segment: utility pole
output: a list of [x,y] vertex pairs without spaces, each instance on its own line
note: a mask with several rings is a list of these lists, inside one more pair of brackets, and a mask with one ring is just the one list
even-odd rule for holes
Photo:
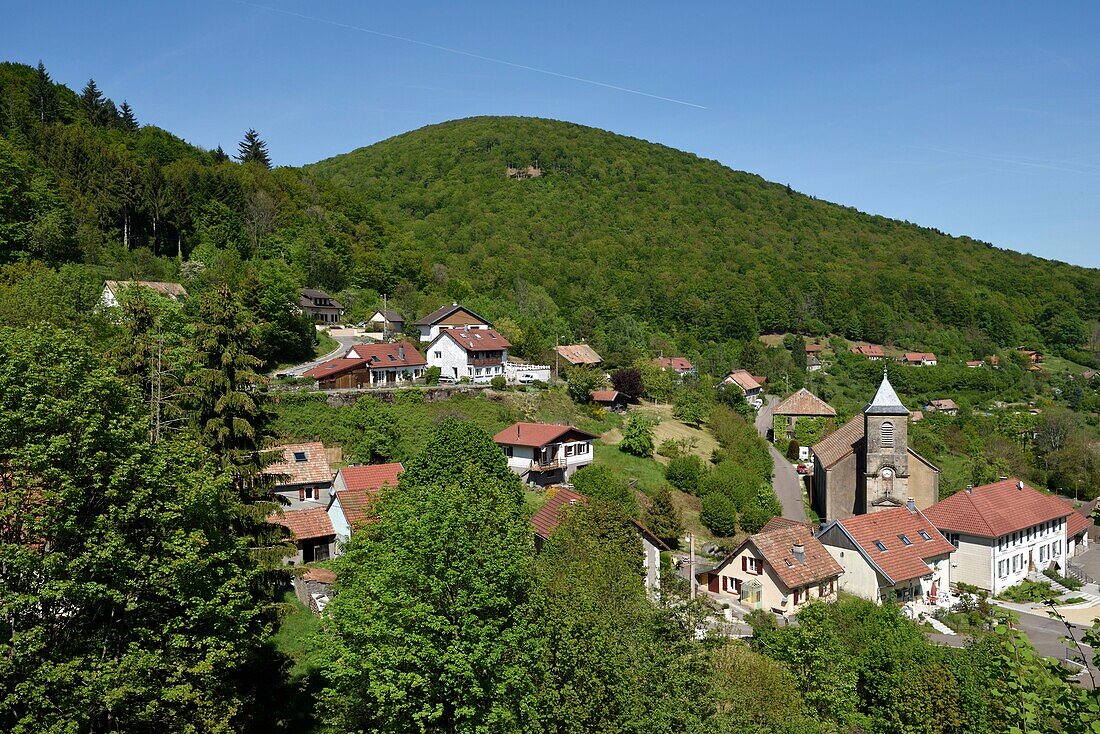
[[387,317],[388,309],[388,305],[387,294],[383,294],[383,309],[382,313],[383,317],[383,341],[387,340],[386,339],[387,333],[388,315]]
[[690,597],[693,601],[697,595],[695,572],[695,553],[694,538],[693,534],[689,534],[689,579]]
[[559,365],[560,355],[559,351],[561,335],[557,336],[556,335],[555,357],[555,384],[560,384],[560,367]]

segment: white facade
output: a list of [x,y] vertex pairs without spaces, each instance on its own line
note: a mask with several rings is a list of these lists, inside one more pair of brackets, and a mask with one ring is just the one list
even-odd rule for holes
[[429,367],[440,367],[441,375],[457,381],[465,377],[471,382],[489,382],[493,377],[505,375],[505,365],[507,361],[507,348],[491,350],[502,354],[500,360],[492,359],[480,359],[474,356],[476,352],[469,352],[446,334],[436,336],[427,349],[427,363]]
[[530,384],[537,381],[549,383],[551,378],[551,367],[548,365],[537,365],[509,362],[504,363],[504,374],[509,384]]
[[952,567],[955,553],[946,553],[922,559],[930,571],[923,576],[896,582],[875,563],[840,525],[834,522],[822,530],[818,538],[830,554],[845,569],[839,580],[840,590],[880,604],[892,597],[899,601],[927,598],[931,593],[934,584],[938,594],[947,593],[953,578]]
[[591,464],[593,459],[592,440],[567,441],[562,443],[551,443],[540,447],[500,444],[505,454],[509,468],[526,480],[541,484],[544,478],[549,479],[560,477],[562,481],[567,481],[577,469]]
[[1067,555],[1071,550],[1067,536],[1065,518],[1058,518],[992,539],[960,533],[943,532],[944,536],[959,549],[955,552],[955,580],[990,590],[994,596],[1025,579],[1029,572],[1046,570],[1054,563],[1064,574]]

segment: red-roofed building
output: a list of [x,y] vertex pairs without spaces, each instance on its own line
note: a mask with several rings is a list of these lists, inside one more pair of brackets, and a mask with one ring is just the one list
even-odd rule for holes
[[440,331],[426,348],[428,366],[440,368],[440,377],[442,381],[457,382],[465,378],[472,382],[489,382],[496,376],[504,377],[508,348],[512,346],[499,332],[490,328],[472,329],[445,329]]
[[577,469],[592,463],[592,444],[596,436],[569,425],[530,423],[521,422],[508,427],[494,436],[495,443],[501,447],[507,458],[509,467],[526,481],[540,485],[556,484],[566,482]]
[[449,329],[474,330],[492,328],[492,324],[461,304],[455,302],[450,305],[444,306],[429,314],[413,322],[420,332],[420,338],[422,342],[429,342],[434,340],[441,332]]
[[297,543],[297,556],[289,557],[294,563],[299,564],[328,559],[332,556],[335,533],[327,512],[323,507],[311,507],[300,509],[287,510],[281,515],[274,515],[268,518],[268,522],[284,525]]
[[983,368],[986,363],[982,360],[970,360],[965,362],[966,368]]
[[591,392],[591,400],[595,403],[609,410],[620,411],[625,409],[627,405],[627,401],[626,396],[614,389],[602,389]]
[[879,361],[885,358],[884,348],[880,345],[869,344],[867,345],[859,345],[850,349],[851,353],[863,356],[873,361]]
[[305,507],[325,507],[328,499],[328,491],[332,484],[333,477],[323,443],[318,442],[306,442],[273,447],[272,451],[281,454],[281,459],[264,468],[263,473],[275,478],[275,491],[287,501],[291,509],[299,509]]
[[[546,501],[535,513],[531,519],[534,530],[536,549],[540,550],[559,525],[575,508],[588,502],[588,498],[584,495],[562,486],[551,486],[546,489]],[[645,574],[644,585],[649,592],[657,592],[660,587],[660,551],[670,549],[640,522],[632,521],[632,525],[642,541],[643,567]]]
[[845,571],[814,536],[809,524],[790,522],[770,522],[758,533],[746,539],[716,567],[696,574],[698,580],[710,593],[734,598],[737,602],[751,610],[764,609],[786,616],[795,614],[809,601],[819,599],[829,600],[835,598],[838,577]]
[[905,352],[902,357],[902,362],[909,365],[930,366],[936,366],[937,362],[936,355],[932,353],[916,352]]
[[744,393],[746,400],[751,401],[758,398],[761,394],[763,389],[763,383],[746,370],[742,369],[731,370],[723,380],[723,384],[728,385],[735,385]]
[[340,469],[334,479],[332,496],[328,508],[328,514],[335,532],[337,542],[336,553],[340,552],[339,545],[352,537],[356,527],[373,520],[374,514],[370,506],[385,487],[396,487],[403,467],[399,462],[386,464],[351,466]]
[[654,358],[653,364],[661,369],[666,371],[670,370],[681,376],[689,374],[696,374],[696,369],[689,360],[683,357],[662,357]]
[[952,556],[956,547],[946,540],[929,518],[911,502],[907,505],[868,514],[834,520],[819,531],[817,537],[844,569],[840,584],[841,590],[878,603],[894,598],[899,601],[924,600],[934,602],[947,592],[952,581]]
[[380,387],[411,381],[423,377],[428,363],[409,342],[393,343],[355,344],[342,357],[327,361],[303,373],[302,377],[315,378],[320,389]]
[[925,514],[957,549],[955,581],[969,583],[997,594],[1026,578],[1028,573],[1053,568],[1064,572],[1066,561],[1070,553],[1068,527],[1074,509],[1059,498],[1039,491],[1014,478],[960,491],[928,508]]

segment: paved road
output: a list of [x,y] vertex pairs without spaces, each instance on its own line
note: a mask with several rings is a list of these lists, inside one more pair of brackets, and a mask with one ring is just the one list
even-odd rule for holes
[[[804,493],[802,481],[793,466],[770,442],[769,449],[773,459],[774,475],[773,485],[776,494],[783,507],[783,517],[807,523],[808,519],[803,498]],[[755,423],[758,431],[763,437],[772,425],[772,412],[779,399],[774,396],[767,396],[767,402],[759,412]]]
[[348,350],[353,344],[364,340],[354,336],[335,336],[334,338],[340,345],[331,352],[316,360],[291,367],[280,371],[280,374],[284,374],[296,376],[301,374],[324,362],[337,357]]

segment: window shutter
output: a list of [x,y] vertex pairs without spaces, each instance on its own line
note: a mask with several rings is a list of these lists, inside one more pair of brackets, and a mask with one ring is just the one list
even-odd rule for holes
[[748,560],[747,556],[742,556],[741,560],[742,562],[742,571],[747,571],[748,569]]

